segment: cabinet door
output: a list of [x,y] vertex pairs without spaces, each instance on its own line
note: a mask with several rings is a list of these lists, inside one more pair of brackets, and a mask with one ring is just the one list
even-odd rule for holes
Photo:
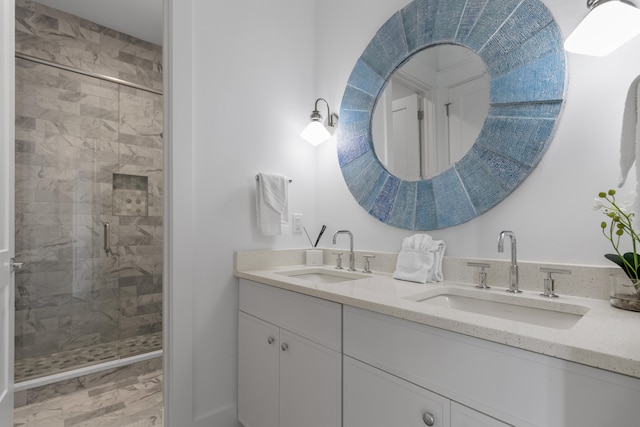
[[246,427],[278,427],[278,360],[279,356],[278,343],[278,327],[239,311],[238,352],[238,420]]
[[387,427],[391,426],[414,427],[423,427],[428,426],[449,427],[450,402],[448,399],[349,357],[345,356],[343,362],[344,427]]
[[451,402],[451,427],[510,427],[511,425],[502,422],[470,408],[459,404],[455,402]]
[[341,423],[341,354],[290,332],[280,329],[280,427],[339,427]]

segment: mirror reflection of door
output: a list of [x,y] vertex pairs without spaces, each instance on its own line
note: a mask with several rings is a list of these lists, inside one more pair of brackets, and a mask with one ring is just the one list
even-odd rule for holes
[[416,94],[411,95],[398,99],[392,101],[392,133],[394,143],[390,145],[389,154],[389,166],[396,170],[401,170],[411,177],[421,176],[421,145],[419,111],[420,97]]
[[474,143],[488,113],[489,105],[489,85],[488,79],[480,77],[464,82],[448,89],[448,126],[449,136],[448,143],[449,153],[448,166],[458,161],[467,153]]
[[372,133],[374,149],[382,164],[394,175],[405,180],[417,180],[430,178],[441,173],[463,157],[475,142],[489,110],[489,80],[484,62],[473,52],[465,47],[454,45],[439,45],[424,50],[415,55],[392,75],[377,101],[372,122]]
[[395,176],[407,180],[417,180],[431,175],[434,169],[436,159],[433,130],[433,103],[428,98],[430,94],[430,87],[412,85],[396,77],[391,80],[379,98],[372,123],[374,149],[379,159]]

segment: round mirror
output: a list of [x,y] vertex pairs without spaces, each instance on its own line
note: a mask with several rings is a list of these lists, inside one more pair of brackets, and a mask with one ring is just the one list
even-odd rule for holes
[[461,159],[475,143],[489,111],[489,79],[486,66],[480,57],[468,48],[458,45],[442,44],[430,47],[413,55],[407,62],[393,72],[376,103],[371,126],[374,149],[378,158],[388,171],[399,178],[407,180],[417,180],[434,177]]
[[[487,211],[505,198],[521,184],[540,161],[551,141],[561,113],[566,89],[566,59],[561,32],[547,7],[540,0],[470,0],[443,2],[415,0],[397,12],[383,24],[357,61],[347,83],[341,106],[337,147],[339,164],[347,186],[358,203],[370,214],[386,224],[409,230],[431,230],[451,227],[468,221]],[[477,54],[485,65],[489,79],[489,110],[477,137],[469,150],[445,170],[423,179],[401,176],[399,172],[391,172],[376,155],[372,133],[374,126],[373,110],[393,73],[417,52],[439,45],[460,45]]]

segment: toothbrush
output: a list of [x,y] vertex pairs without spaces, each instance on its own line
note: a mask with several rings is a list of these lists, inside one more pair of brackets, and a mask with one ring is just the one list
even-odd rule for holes
[[319,234],[316,241],[315,245],[312,246],[316,248],[323,234],[326,229],[326,225],[323,225]]

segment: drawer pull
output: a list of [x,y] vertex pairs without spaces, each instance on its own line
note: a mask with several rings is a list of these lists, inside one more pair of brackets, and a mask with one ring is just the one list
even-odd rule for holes
[[275,338],[273,336],[269,336],[267,341],[269,345],[270,344],[273,344],[275,342]]
[[287,351],[288,347],[288,344],[284,343],[281,346],[282,351]]
[[423,415],[423,419],[424,423],[428,426],[433,426],[435,422],[434,416],[430,413],[429,412],[425,412]]

